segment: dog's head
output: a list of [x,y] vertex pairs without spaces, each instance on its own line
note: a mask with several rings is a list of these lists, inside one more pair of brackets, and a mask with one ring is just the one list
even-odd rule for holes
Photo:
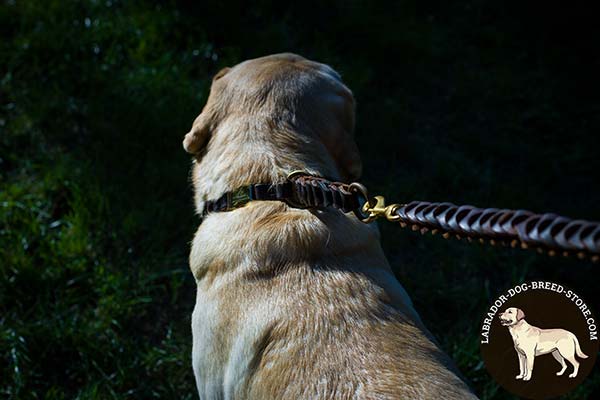
[[506,326],[512,326],[516,324],[521,320],[525,318],[524,312],[519,308],[514,307],[510,307],[500,314],[499,318],[501,325]]
[[[222,142],[240,139],[224,135],[244,135],[249,141],[270,140],[282,149],[290,153],[303,151],[302,144],[320,148],[319,158],[333,161],[341,178],[350,180],[358,178],[361,172],[361,163],[358,151],[352,136],[354,127],[354,99],[352,93],[342,82],[339,74],[327,65],[311,61],[297,55],[284,53],[246,61],[231,68],[225,68],[215,75],[206,105],[194,122],[191,131],[184,136],[183,145],[186,151],[195,155],[197,159],[201,158],[209,142],[219,135]],[[245,132],[241,129],[218,129],[224,125],[239,124],[245,120],[250,130],[274,132],[272,138],[252,138],[252,132]]]

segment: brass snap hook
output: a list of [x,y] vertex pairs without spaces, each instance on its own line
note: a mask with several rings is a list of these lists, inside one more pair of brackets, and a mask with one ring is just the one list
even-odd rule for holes
[[400,216],[395,213],[402,206],[399,204],[395,204],[385,205],[385,198],[382,196],[375,196],[376,203],[375,206],[370,206],[367,202],[363,207],[363,211],[369,214],[369,217],[362,222],[370,222],[375,219],[383,216],[389,221],[396,221],[400,219]]
[[359,212],[354,212],[360,220],[365,223],[369,223],[382,216],[391,221],[396,221],[401,218],[395,212],[403,205],[397,204],[385,205],[385,198],[382,196],[376,196],[373,198],[369,198],[367,190],[365,186],[359,183],[353,183],[349,185],[349,190],[360,195],[364,200],[364,202],[360,208]]

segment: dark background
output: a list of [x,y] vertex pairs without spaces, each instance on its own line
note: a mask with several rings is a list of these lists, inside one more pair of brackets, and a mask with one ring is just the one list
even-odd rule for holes
[[[401,1],[390,5],[367,1],[242,2],[10,0],[0,4],[0,360],[0,396],[11,399],[196,398],[190,360],[191,336],[189,325],[194,299],[194,282],[186,264],[189,244],[197,224],[188,177],[190,162],[180,143],[206,99],[211,76],[220,68],[249,58],[289,50],[329,64],[339,71],[357,99],[357,141],[364,160],[363,182],[372,190],[400,203],[414,199],[555,212],[577,218],[600,220],[599,198],[600,56],[598,49],[600,25],[593,10],[581,1]],[[526,279],[554,280],[574,289],[598,311],[597,265],[522,251],[449,241],[400,229],[397,225],[381,223],[384,247],[397,276],[411,295],[423,319],[483,399],[513,399],[488,376],[480,357],[478,334],[485,310],[497,294]],[[565,399],[592,398],[600,393],[600,374],[597,367],[586,381]]]

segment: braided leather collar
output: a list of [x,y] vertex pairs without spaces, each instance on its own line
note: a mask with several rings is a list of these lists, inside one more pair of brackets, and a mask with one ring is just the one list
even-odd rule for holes
[[293,174],[284,182],[272,184],[251,184],[226,193],[217,199],[206,201],[201,215],[205,216],[210,213],[233,210],[242,207],[251,201],[282,201],[295,208],[313,208],[332,207],[346,212],[356,212],[360,218],[361,208],[366,200],[359,192],[350,189],[350,185],[338,182],[333,182],[323,178],[309,175]]
[[387,220],[399,222],[402,227],[409,227],[422,232],[441,233],[446,237],[464,238],[471,240],[488,241],[493,244],[501,244],[548,251],[551,254],[576,255],[581,258],[590,257],[592,261],[600,261],[600,223],[581,220],[575,220],[554,214],[536,214],[529,211],[488,208],[484,209],[466,205],[461,207],[450,203],[435,203],[415,201],[404,204],[395,204],[385,207],[383,197],[377,195],[373,200],[368,195],[365,187],[357,183],[348,184],[337,182],[299,172],[293,172],[284,183],[266,184],[251,184],[227,193],[215,200],[206,201],[201,215],[205,217],[208,213],[233,210],[255,200],[280,201],[297,208],[316,208],[333,207],[346,213],[353,212],[364,222],[371,222],[375,217],[385,215]]

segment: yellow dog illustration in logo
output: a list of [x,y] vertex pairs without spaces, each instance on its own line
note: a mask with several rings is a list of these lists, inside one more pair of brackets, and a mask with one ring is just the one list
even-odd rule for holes
[[555,359],[559,362],[562,368],[556,375],[560,376],[563,375],[567,368],[566,360],[573,366],[574,370],[568,377],[573,378],[577,376],[580,364],[575,355],[584,359],[589,357],[582,352],[578,339],[573,333],[564,329],[543,329],[530,325],[525,319],[525,314],[520,308],[510,307],[499,315],[500,322],[503,326],[507,326],[512,337],[519,360],[520,372],[515,378],[530,381],[534,366],[534,360],[536,356],[551,353]]

